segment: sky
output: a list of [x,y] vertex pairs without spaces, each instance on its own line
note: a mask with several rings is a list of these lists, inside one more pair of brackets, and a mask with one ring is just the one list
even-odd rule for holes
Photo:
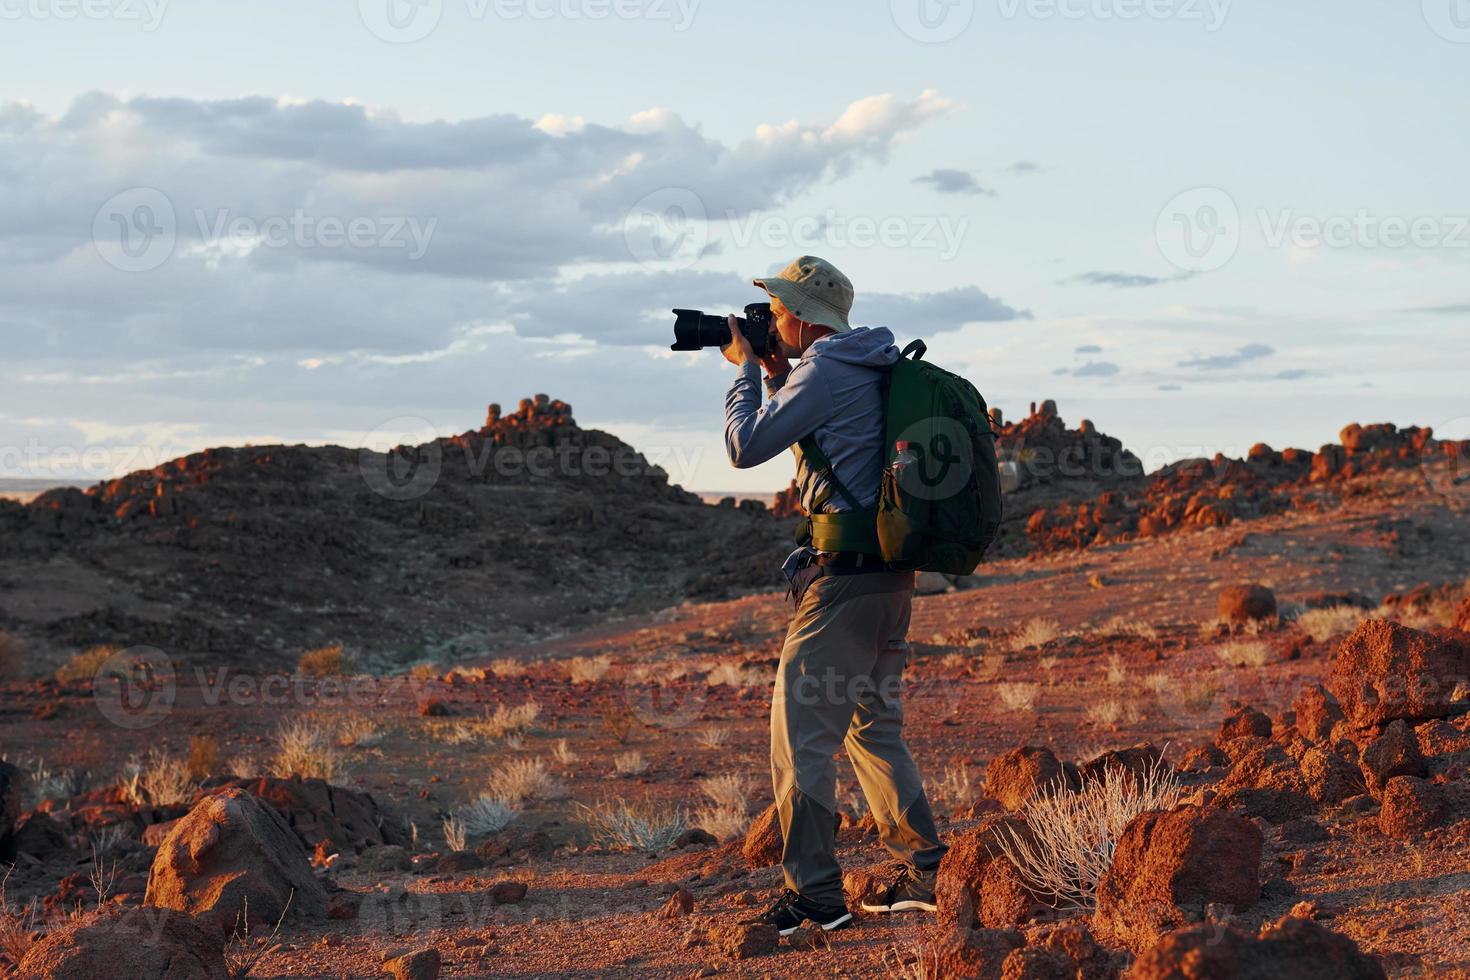
[[722,454],[722,408],[733,370],[716,352],[669,353],[673,306],[731,312],[763,296],[749,281],[808,253],[832,260],[857,286],[853,322],[928,341],[930,359],[965,375],[1012,419],[1049,397],[1071,425],[1087,417],[1156,467],[1179,457],[1244,452],[1257,441],[1316,449],[1350,421],[1432,425],[1442,436],[1470,437],[1470,203],[1463,166],[1470,157],[1470,0],[894,0],[795,4],[750,0],[252,0],[251,4],[136,0],[0,0],[0,476],[98,480],[213,445],[290,442],[380,446],[479,427],[486,407],[543,392],[572,403],[579,423],[618,433],[692,490],[770,491],[791,478],[789,458],[735,472]]

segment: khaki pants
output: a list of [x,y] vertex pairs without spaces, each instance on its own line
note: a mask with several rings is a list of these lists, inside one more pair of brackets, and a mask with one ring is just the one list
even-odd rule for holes
[[918,771],[902,736],[901,676],[908,656],[907,636],[913,592],[913,573],[882,572],[857,575],[824,575],[813,581],[800,600],[783,648],[772,699],[771,734],[772,776],[784,843],[782,862],[788,887],[811,900],[827,904],[843,904],[842,872],[834,856],[836,811],[834,754],[844,744],[885,845],[893,857],[921,873],[933,872],[944,853]]

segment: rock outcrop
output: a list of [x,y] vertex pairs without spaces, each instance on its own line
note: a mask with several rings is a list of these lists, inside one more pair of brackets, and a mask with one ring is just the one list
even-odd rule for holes
[[1458,642],[1416,630],[1391,621],[1371,619],[1360,624],[1339,646],[1326,685],[1339,702],[1348,723],[1360,730],[1381,727],[1399,718],[1412,724],[1449,715],[1455,708],[1454,691],[1470,674],[1470,649]]
[[29,949],[20,963],[17,975],[35,980],[110,980],[117,977],[132,980],[231,980],[223,958],[224,936],[204,929],[189,914],[163,909],[136,909],[117,915],[98,915],[59,925]]
[[1363,953],[1351,939],[1329,930],[1310,920],[1288,916],[1263,928],[1258,938],[1219,923],[1191,926],[1166,935],[1136,961],[1129,975],[1130,980],[1234,980],[1238,978],[1290,977],[1294,980],[1387,980],[1384,969],[1374,958]]

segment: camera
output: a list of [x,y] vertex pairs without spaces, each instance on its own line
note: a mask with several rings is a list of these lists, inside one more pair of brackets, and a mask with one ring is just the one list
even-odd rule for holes
[[[676,351],[693,351],[712,347],[721,348],[731,343],[732,337],[726,317],[706,314],[699,310],[673,309],[676,319],[674,328],[675,340],[670,349]],[[754,303],[744,307],[745,317],[736,317],[736,323],[757,357],[763,356],[777,349],[773,314],[769,303]]]

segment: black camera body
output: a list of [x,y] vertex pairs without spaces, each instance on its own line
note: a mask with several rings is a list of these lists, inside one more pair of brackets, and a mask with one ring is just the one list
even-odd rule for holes
[[[670,349],[676,351],[694,351],[711,347],[722,348],[731,342],[732,336],[726,317],[707,314],[697,310],[673,309],[676,319],[674,328],[675,340]],[[757,357],[764,356],[776,350],[775,323],[770,303],[755,303],[745,306],[745,318],[737,317],[736,323]]]

